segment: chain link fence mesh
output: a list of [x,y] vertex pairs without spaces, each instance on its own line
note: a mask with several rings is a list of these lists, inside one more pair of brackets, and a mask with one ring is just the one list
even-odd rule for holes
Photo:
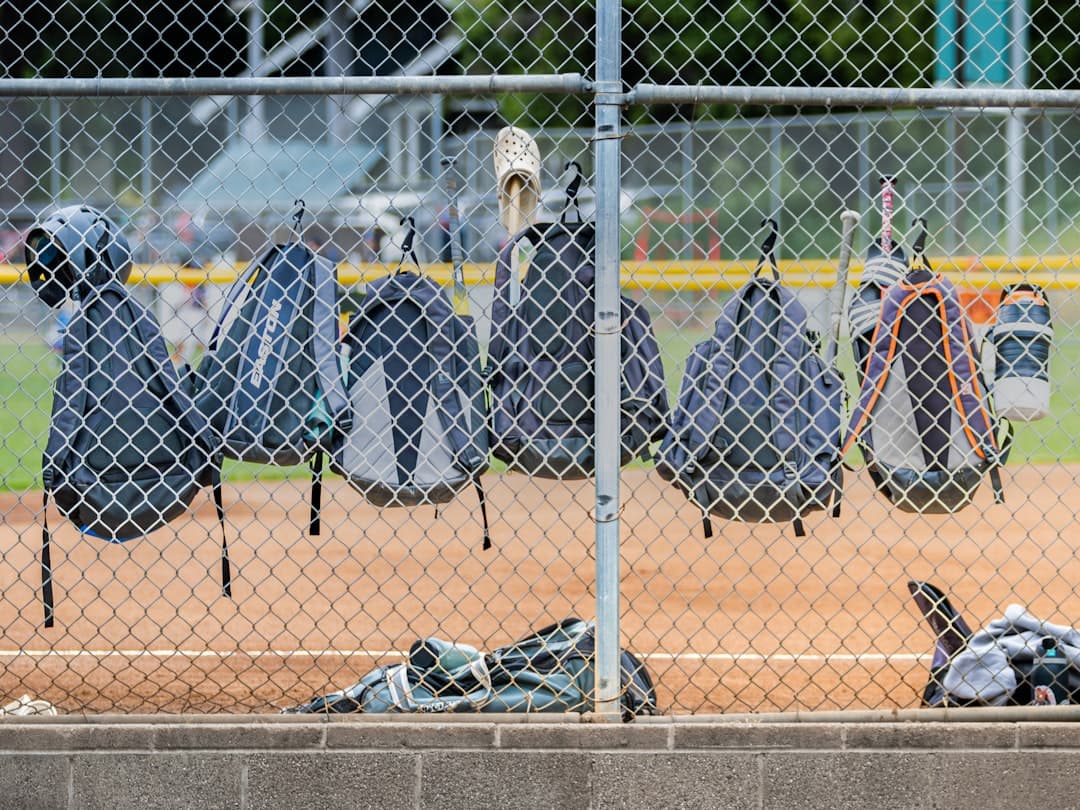
[[[32,78],[37,90],[5,91],[0,110],[0,374],[1,695],[41,697],[65,712],[272,712],[351,685],[376,666],[403,662],[413,641],[430,636],[467,645],[459,679],[423,685],[444,702],[480,686],[470,650],[492,651],[555,621],[596,616],[596,491],[588,455],[595,421],[588,232],[597,210],[592,87],[567,80],[565,92],[451,92],[456,77],[596,75],[596,7],[573,3],[210,2],[115,3],[0,3],[3,83]],[[677,101],[625,99],[618,217],[624,311],[619,638],[655,679],[660,709],[671,714],[918,706],[936,640],[907,587],[910,580],[939,585],[976,629],[1019,602],[1040,618],[1072,626],[1077,611],[1073,547],[1080,390],[1074,390],[1080,122],[1074,105],[983,107],[979,89],[1076,90],[1080,11],[1053,2],[879,0],[852,8],[839,4],[625,0],[622,7],[623,86],[968,88],[970,106],[902,106],[887,88],[863,105],[734,103],[689,94]],[[767,218],[777,223],[776,272],[806,314],[809,339],[828,349],[843,209],[859,212],[847,301],[868,276],[867,252],[881,240],[881,175],[895,175],[893,234],[910,256],[920,216],[927,219],[927,262],[954,283],[988,387],[1001,375],[993,334],[1004,284],[1039,283],[1053,310],[1049,414],[1016,424],[999,505],[988,480],[954,513],[904,512],[876,489],[866,468],[846,471],[839,512],[806,511],[804,537],[790,523],[712,517],[712,537],[704,537],[701,508],[659,474],[666,429],[648,427],[651,367],[676,412],[686,366],[752,279]],[[125,234],[135,264],[127,291],[157,320],[178,380],[202,370],[232,283],[274,245],[289,242],[299,200],[305,211],[303,241],[338,270],[333,306],[356,440],[329,440],[318,535],[310,534],[310,467],[224,459],[222,495],[233,595],[221,593],[221,537],[211,486],[201,487],[181,515],[130,543],[107,543],[49,506],[56,626],[42,627],[42,464],[64,353],[99,363],[89,402],[118,430],[137,396],[106,397],[123,380],[123,340],[93,348],[68,328],[87,314],[88,298],[46,307],[28,284],[23,248],[31,229],[62,205],[95,205]],[[738,466],[716,449],[721,440],[767,454],[783,443],[774,389],[796,381],[801,441],[823,426],[801,397],[821,375],[777,375],[778,329],[795,323],[764,308],[745,323],[744,380],[690,419],[718,430],[695,440],[702,469],[744,472],[767,463],[759,452]],[[456,264],[468,294],[452,303],[473,318],[491,421],[468,419],[469,342],[461,333],[444,346],[459,366],[445,381],[434,334],[409,331],[426,310],[366,306],[415,270],[453,294]],[[437,474],[443,438],[460,473],[466,448],[489,438],[493,452],[480,477],[486,517],[472,488],[385,503],[342,474],[344,450],[398,483]],[[285,79],[346,77],[437,78],[424,92],[347,93],[332,83],[290,94]],[[838,431],[858,402],[860,379],[844,314],[837,362],[847,393]],[[57,80],[148,79],[157,92],[57,92]],[[108,421],[87,439],[113,470],[131,446]],[[212,95],[169,89],[173,80],[249,78],[267,83]],[[498,285],[497,259],[521,225],[565,220],[504,253],[504,284]],[[942,343],[931,340],[908,375],[941,368]],[[277,405],[270,424],[309,419],[293,396]],[[261,317],[241,308],[258,363]],[[535,153],[506,138],[509,125],[533,141]],[[917,395],[911,412],[946,407]],[[759,399],[772,422],[753,422]],[[508,439],[518,430],[549,444]],[[263,359],[287,345],[270,338]]]

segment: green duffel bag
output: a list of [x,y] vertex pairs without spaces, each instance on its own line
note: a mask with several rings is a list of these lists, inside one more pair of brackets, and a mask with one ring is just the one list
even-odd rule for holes
[[[412,644],[406,662],[376,668],[349,689],[313,699],[284,713],[459,713],[588,712],[593,710],[595,631],[594,623],[569,618],[486,655],[472,647],[427,637]],[[624,649],[621,653],[622,694],[621,701],[625,720],[640,714],[657,714],[656,692],[650,675],[638,658]]]

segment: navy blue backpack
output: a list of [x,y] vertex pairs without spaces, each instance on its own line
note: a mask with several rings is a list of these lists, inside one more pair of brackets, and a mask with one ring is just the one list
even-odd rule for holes
[[[671,426],[658,454],[657,469],[703,511],[705,536],[713,534],[709,515],[746,522],[792,522],[797,536],[804,535],[803,516],[832,505],[837,516],[842,485],[840,446],[843,385],[837,372],[825,364],[808,329],[807,312],[791,292],[781,285],[773,254],[775,229],[766,242],[754,277],[726,302],[711,337],[695,346],[688,359]],[[773,278],[759,275],[767,257]]]
[[[54,211],[29,232],[26,245],[27,267],[35,292],[51,307],[69,297],[78,305],[62,339],[62,368],[55,381],[50,428],[42,463],[43,495],[41,569],[45,627],[53,627],[55,619],[50,534],[46,517],[49,500],[85,535],[118,544],[151,533],[186,512],[199,489],[215,482],[216,468],[208,429],[173,365],[155,317],[124,287],[131,271],[130,248],[120,229],[99,210],[78,204]],[[230,594],[227,550],[223,537],[222,570],[224,593]]]
[[[299,240],[273,247],[244,271],[227,292],[224,309],[195,376],[196,404],[217,437],[219,452],[226,458],[285,466],[309,463],[312,469],[311,535],[319,534],[322,463],[337,429],[347,429],[350,415],[338,358],[339,328],[335,268],[329,260],[315,253]],[[215,498],[221,515],[221,487],[215,487]]]
[[[593,332],[595,307],[595,233],[592,223],[566,221],[565,212],[558,222],[530,226],[517,235],[502,250],[497,263],[488,364],[489,387],[492,397],[492,452],[511,469],[546,478],[579,479],[591,476],[595,468],[595,361]],[[637,456],[648,457],[649,445],[662,437],[669,408],[660,354],[646,308],[623,295],[622,304],[621,464],[625,464]],[[520,278],[512,258],[523,241],[535,247],[524,278]],[[566,191],[571,205],[575,205],[579,173]]]

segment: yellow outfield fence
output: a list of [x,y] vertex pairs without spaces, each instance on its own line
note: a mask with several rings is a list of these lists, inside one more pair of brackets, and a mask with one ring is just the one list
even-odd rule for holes
[[[1015,282],[1036,283],[1050,289],[1072,289],[1080,286],[1080,254],[1066,255],[1026,256],[1013,260],[1003,256],[958,256],[930,258],[930,264],[947,275],[957,284],[980,289],[996,289]],[[625,261],[621,263],[622,285],[630,289],[669,291],[701,291],[738,288],[749,278],[755,267],[753,260],[695,260]],[[224,284],[235,280],[248,263],[218,263],[201,270],[170,264],[136,265],[129,283],[156,285],[179,282],[191,285],[206,283]],[[778,265],[785,284],[794,287],[830,287],[835,283],[836,259],[781,260]],[[338,265],[338,280],[346,286],[369,282],[394,271],[394,266],[381,263],[346,263]],[[495,263],[468,263],[463,266],[466,283],[472,285],[493,283]],[[22,265],[0,264],[0,285],[25,283],[29,280]],[[440,284],[451,284],[451,264],[441,262],[424,264],[424,272]],[[857,284],[863,267],[862,262],[852,262],[848,283]]]

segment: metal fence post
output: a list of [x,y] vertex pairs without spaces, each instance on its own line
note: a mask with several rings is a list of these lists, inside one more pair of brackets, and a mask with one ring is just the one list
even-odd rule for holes
[[619,230],[621,77],[620,0],[598,0],[596,18],[596,80],[595,84],[596,260],[595,354],[596,362],[595,404],[596,422],[596,598],[597,602],[596,687],[596,712],[604,720],[616,720],[620,717],[619,702],[620,681],[619,662],[619,575],[620,347]]

